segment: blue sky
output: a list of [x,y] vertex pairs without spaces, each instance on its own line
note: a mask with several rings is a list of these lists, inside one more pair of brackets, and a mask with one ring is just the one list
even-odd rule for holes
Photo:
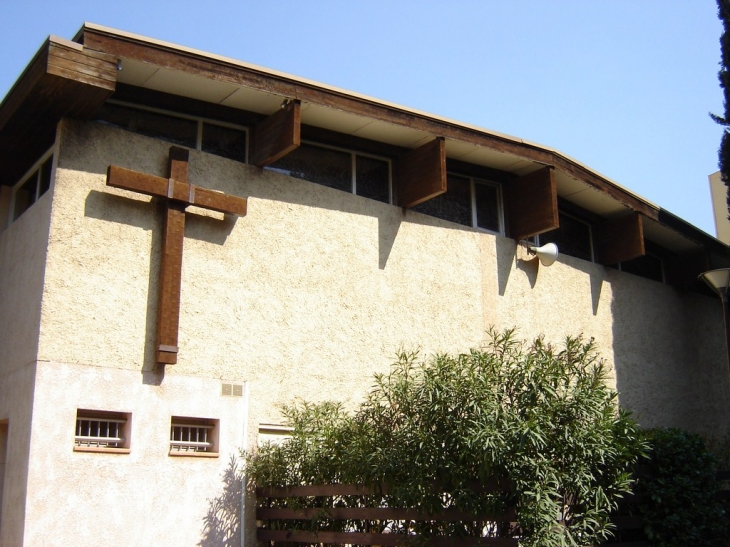
[[710,233],[715,234],[707,176],[717,169],[717,150],[722,130],[708,117],[708,112],[722,113],[722,94],[717,81],[720,27],[714,0],[523,0],[439,1],[425,0],[219,1],[75,1],[3,0],[0,21],[0,93],[3,97],[49,33],[69,39],[87,21],[239,59],[508,134],[555,148]]

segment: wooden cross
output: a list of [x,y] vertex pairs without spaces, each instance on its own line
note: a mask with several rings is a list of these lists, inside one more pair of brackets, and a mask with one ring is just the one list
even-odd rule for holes
[[157,318],[156,349],[156,362],[160,364],[173,364],[177,363],[181,278],[186,206],[192,205],[220,212],[245,216],[247,208],[247,199],[195,186],[188,183],[188,150],[172,146],[169,152],[169,179],[137,172],[112,165],[108,168],[106,185],[113,187],[129,190],[164,199],[165,211]]

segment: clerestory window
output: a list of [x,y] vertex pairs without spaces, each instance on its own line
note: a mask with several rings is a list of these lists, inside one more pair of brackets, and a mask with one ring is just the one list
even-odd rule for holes
[[50,151],[43,156],[12,190],[10,210],[10,222],[14,222],[38,200],[41,196],[47,192],[50,187],[53,163],[53,157]]
[[594,256],[592,238],[592,230],[590,224],[563,212],[559,212],[559,228],[539,235],[539,245],[543,245],[549,243],[555,243],[558,247],[560,253],[566,255],[589,261],[594,261]]
[[95,121],[190,148],[242,162],[247,161],[247,129],[243,127],[190,116],[186,116],[156,109],[144,108],[128,104],[111,101],[104,104],[96,113]]
[[453,174],[447,174],[447,192],[418,205],[413,207],[414,211],[432,216],[467,226],[483,229],[500,234],[504,232],[503,225],[501,189],[499,184],[474,178]]
[[383,158],[337,148],[310,143],[302,143],[299,147],[266,168],[293,177],[302,179],[385,203],[391,203],[391,168],[390,161]]

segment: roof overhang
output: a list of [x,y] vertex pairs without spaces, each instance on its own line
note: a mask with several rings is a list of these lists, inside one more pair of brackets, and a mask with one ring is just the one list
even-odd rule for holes
[[57,122],[65,116],[83,118],[93,113],[115,90],[117,59],[102,52],[88,50],[77,43],[52,36],[48,38],[0,105],[0,162],[4,167],[0,174],[0,184],[6,185],[15,183],[28,166],[54,142]]
[[[117,82],[269,116],[280,109],[283,100],[301,100],[301,123],[413,150],[436,137],[444,137],[446,157],[522,176],[547,166],[554,166],[557,192],[560,197],[604,218],[610,219],[635,212],[646,218],[646,235],[677,253],[707,249],[727,256],[728,247],[716,239],[557,150],[518,138],[440,117],[309,80],[235,60],[97,25],[86,23],[71,42],[50,37],[0,106],[0,161],[23,154],[35,158],[52,142],[56,123],[62,116],[85,117],[94,112],[113,92]],[[20,174],[5,171],[0,179],[0,184],[12,184]],[[58,66],[61,59],[70,66]]]

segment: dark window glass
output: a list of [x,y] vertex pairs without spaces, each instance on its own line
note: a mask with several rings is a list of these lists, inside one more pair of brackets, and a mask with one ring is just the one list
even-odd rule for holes
[[246,131],[205,123],[203,125],[202,142],[201,147],[202,151],[239,161],[244,162],[246,155]]
[[361,156],[356,156],[356,194],[362,196],[389,204],[389,165],[387,161]]
[[52,165],[52,155],[43,163],[40,169],[39,186],[38,196],[42,195],[48,190],[50,186]]
[[645,255],[628,261],[626,261],[621,263],[621,271],[637,275],[660,282],[663,282],[662,260],[656,256],[650,255]]
[[440,218],[460,224],[468,226],[472,226],[471,198],[470,180],[465,178],[449,175],[447,179],[447,192],[418,205],[412,210],[422,213]]
[[196,148],[197,136],[197,121],[179,118],[158,113],[106,103],[97,111],[96,120],[110,125],[148,136],[191,148]]
[[539,240],[540,246],[551,242],[557,245],[560,253],[589,261],[592,260],[591,247],[591,233],[589,225],[576,219],[559,213],[559,228],[540,235]]
[[15,191],[13,214],[13,220],[15,220],[21,216],[36,200],[36,192],[38,172],[37,170]]
[[496,232],[500,232],[499,207],[499,203],[498,190],[496,186],[477,183],[475,185],[475,195],[477,219],[477,226],[486,229]]
[[352,192],[352,161],[350,153],[305,144],[301,146],[268,167],[273,170],[294,177],[306,180],[344,191]]

